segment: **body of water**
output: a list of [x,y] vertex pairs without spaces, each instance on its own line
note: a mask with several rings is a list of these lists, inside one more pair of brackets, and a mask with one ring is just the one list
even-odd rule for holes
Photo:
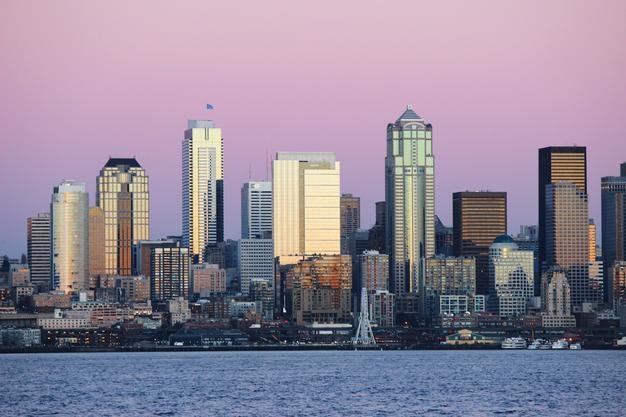
[[489,416],[494,415],[525,416],[626,416],[626,351],[339,351],[259,352],[84,353],[0,355],[0,416],[34,416],[57,415],[67,416],[230,415],[282,416],[407,415]]

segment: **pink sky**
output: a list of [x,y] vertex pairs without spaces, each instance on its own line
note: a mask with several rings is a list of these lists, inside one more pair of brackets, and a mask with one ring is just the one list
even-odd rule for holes
[[[225,153],[226,236],[239,238],[239,189],[251,170],[252,179],[265,179],[265,154],[293,150],[335,151],[342,164],[342,191],[362,196],[363,227],[373,224],[375,202],[384,198],[385,127],[411,102],[417,113],[433,124],[436,161],[437,212],[446,224],[451,224],[451,192],[472,189],[507,191],[509,199],[509,231],[516,233],[520,224],[537,223],[537,148],[552,145],[587,145],[591,215],[599,223],[599,177],[619,174],[619,163],[626,159],[626,1],[449,2],[293,2],[121,2],[0,1],[0,184],[1,188],[0,253],[16,255],[26,251],[26,217],[48,209],[52,187],[64,178],[86,181],[93,205],[95,178],[109,156],[136,156],[150,177],[152,238],[180,233],[180,143],[188,118],[212,118],[223,129]],[[215,104],[215,112],[203,112],[206,103]]]

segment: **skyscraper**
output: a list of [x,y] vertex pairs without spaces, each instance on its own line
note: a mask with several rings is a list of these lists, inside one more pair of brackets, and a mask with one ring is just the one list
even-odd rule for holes
[[455,256],[472,256],[476,258],[476,294],[486,295],[489,291],[489,249],[495,238],[507,234],[507,192],[498,192],[480,191],[474,192],[467,191],[453,193],[453,243]]
[[546,260],[546,186],[560,181],[567,181],[572,183],[578,187],[581,192],[587,194],[587,177],[586,154],[586,147],[579,147],[575,146],[565,147],[559,147],[553,146],[539,149],[538,154],[539,165],[538,186],[538,199],[539,205],[538,222],[539,228],[538,232],[539,242],[539,265],[543,264]]
[[545,257],[544,269],[559,267],[565,272],[571,293],[572,308],[576,311],[580,311],[583,302],[597,302],[589,284],[588,204],[587,195],[576,185],[570,182],[561,181],[546,185],[545,206]]
[[316,152],[279,152],[273,163],[273,226],[274,256],[330,255],[340,253],[340,164],[335,159],[334,153]]
[[77,292],[88,287],[89,257],[89,243],[88,234],[89,230],[88,217],[88,194],[85,190],[85,183],[73,181],[64,181],[54,188],[51,205],[52,229],[52,236],[53,282],[56,289],[69,293]]
[[100,275],[106,274],[105,263],[105,222],[104,211],[99,207],[89,207],[89,276],[94,277]]
[[272,228],[272,183],[268,181],[251,181],[243,184],[241,191],[241,235],[242,239],[267,239],[271,238]]
[[221,129],[216,127],[213,121],[207,120],[189,120],[182,145],[182,216],[183,246],[188,247],[194,263],[204,263],[204,252],[207,245],[223,241],[224,220],[223,205],[224,194],[223,189],[223,141]]
[[341,254],[349,254],[349,240],[353,232],[357,231],[360,227],[360,198],[356,197],[351,194],[342,194],[340,200],[340,218]]
[[129,276],[136,272],[136,246],[139,241],[149,239],[149,195],[148,178],[144,170],[135,158],[109,158],[97,179],[96,205],[104,211],[104,225],[105,273],[125,276]]
[[602,218],[601,222],[602,238],[602,257],[604,264],[604,273],[605,301],[609,301],[611,269],[616,262],[626,261],[626,162],[621,164],[621,172],[619,177],[603,177],[601,180],[601,192]]
[[50,213],[40,213],[35,216],[27,218],[27,256],[30,273],[30,279],[31,283],[38,286],[41,291],[48,291],[51,287],[52,282],[51,233]]
[[489,250],[489,284],[490,294],[489,299],[492,310],[501,316],[509,317],[526,314],[528,301],[534,294],[534,252],[525,250],[520,250],[512,238],[507,235],[501,235],[495,239]]
[[394,123],[387,124],[387,151],[385,161],[386,229],[387,250],[390,256],[390,290],[400,297],[412,292],[418,292],[423,283],[423,273],[422,260],[435,254],[435,211],[434,156],[432,146],[432,127],[413,111],[410,105],[406,110]]

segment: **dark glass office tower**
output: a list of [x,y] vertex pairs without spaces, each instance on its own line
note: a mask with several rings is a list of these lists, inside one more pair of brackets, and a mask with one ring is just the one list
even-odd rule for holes
[[455,256],[472,256],[476,258],[476,294],[488,295],[489,285],[489,248],[496,237],[507,233],[507,192],[497,192],[481,191],[475,192],[466,191],[453,193],[453,243]]
[[577,186],[580,191],[587,195],[587,178],[586,155],[586,147],[570,146],[572,147],[561,147],[553,146],[539,149],[538,201],[539,205],[538,219],[539,229],[538,235],[539,239],[539,261],[542,265],[546,260],[546,186],[550,184],[562,181],[570,182]]
[[601,178],[602,230],[602,257],[604,264],[604,293],[605,301],[609,301],[609,296],[611,285],[611,269],[617,261],[626,261],[626,162],[621,164],[621,171],[620,176],[616,177],[609,176]]

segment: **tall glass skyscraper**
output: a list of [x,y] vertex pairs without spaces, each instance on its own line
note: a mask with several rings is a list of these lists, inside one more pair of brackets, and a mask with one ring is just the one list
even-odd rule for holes
[[432,126],[428,124],[409,107],[394,123],[387,124],[387,155],[385,160],[386,224],[387,249],[390,256],[390,280],[391,290],[399,296],[418,291],[423,285],[423,259],[435,255],[435,203],[434,158],[432,143]]
[[615,263],[626,260],[626,162],[621,164],[621,171],[619,177],[602,177],[601,182],[602,222],[601,226],[602,230],[602,256],[604,264],[604,277],[605,301],[609,301],[610,290],[612,285],[610,272]]
[[546,232],[546,186],[552,183],[556,183],[560,181],[566,181],[572,183],[583,193],[587,195],[587,180],[586,147],[580,147],[576,146],[564,147],[552,146],[539,149],[538,154],[538,166],[539,170],[538,177],[538,201],[539,206],[538,221],[539,229],[538,233],[539,243],[539,264],[545,262],[547,257]]
[[193,263],[203,263],[205,250],[207,246],[223,241],[224,235],[224,217],[223,206],[224,202],[223,183],[223,141],[221,129],[215,126],[214,122],[209,120],[189,120],[182,145],[182,214],[183,246],[188,247]]
[[134,158],[110,158],[102,169],[97,179],[96,205],[102,209],[104,214],[104,230],[105,274],[129,276],[136,272],[136,253],[138,241],[149,239],[149,195],[148,178],[144,170]]
[[89,252],[88,194],[85,190],[85,183],[73,181],[64,181],[54,188],[51,206],[52,228],[52,237],[53,281],[55,288],[66,293],[73,293],[88,288]]
[[335,159],[334,153],[318,152],[279,152],[273,163],[273,226],[274,256],[333,255],[340,253],[340,164]]
[[598,294],[592,290],[589,283],[588,206],[587,194],[572,182],[560,181],[546,186],[545,206],[546,210],[545,225],[545,267],[549,268],[560,267],[565,271],[571,294],[572,307],[577,311],[581,311],[582,304],[586,302],[598,302]]
[[507,234],[507,192],[473,191],[453,192],[453,244],[455,256],[471,256],[476,258],[476,290],[477,294],[487,295],[489,291],[489,249],[495,238]]

